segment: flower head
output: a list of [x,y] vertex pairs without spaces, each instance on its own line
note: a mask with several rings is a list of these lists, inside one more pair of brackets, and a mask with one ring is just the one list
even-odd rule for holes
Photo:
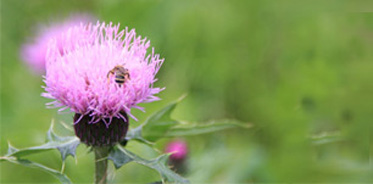
[[[71,42],[64,46],[65,50],[62,54],[55,39],[51,42],[47,58],[45,82],[45,86],[46,93],[41,94],[45,97],[57,100],[48,104],[54,107],[63,107],[59,111],[69,108],[74,112],[84,115],[90,115],[94,119],[89,123],[94,123],[107,118],[122,117],[121,112],[123,111],[130,115],[131,108],[143,109],[136,104],[158,100],[160,98],[153,96],[163,90],[160,88],[154,88],[153,84],[156,80],[155,76],[159,69],[163,61],[158,54],[155,54],[153,49],[151,54],[147,55],[146,52],[150,45],[150,42],[137,36],[134,29],[128,31],[128,28],[119,32],[119,25],[113,26],[112,24],[98,23],[95,25],[82,25],[73,27],[68,31],[73,32],[76,30],[88,30],[90,34],[86,40],[81,40],[79,44],[75,42]],[[130,77],[122,85],[116,81],[118,73],[111,73],[114,68],[118,66],[127,70]],[[70,34],[64,34],[63,36],[69,40]],[[105,123],[109,125],[111,121]]]
[[64,45],[68,42],[84,39],[86,31],[84,30],[75,30],[80,32],[76,32],[71,35],[74,35],[68,38],[72,40],[66,40],[66,36],[62,36],[73,26],[79,25],[82,23],[87,23],[91,18],[86,15],[75,15],[62,22],[58,22],[53,24],[49,26],[40,26],[36,36],[29,42],[23,45],[21,49],[21,56],[22,60],[26,62],[30,66],[34,72],[39,73],[44,73],[45,69],[46,55],[48,47],[48,44],[51,39],[56,39],[57,46],[62,53]]
[[[128,123],[127,114],[135,119],[131,113],[131,108],[144,109],[137,105],[141,103],[151,102],[159,99],[155,95],[164,89],[153,87],[153,83],[157,80],[155,76],[163,62],[159,55],[154,53],[154,48],[150,54],[147,54],[147,50],[150,46],[150,42],[140,36],[137,36],[134,29],[130,30],[126,28],[120,32],[119,25],[99,23],[92,25],[93,24],[75,26],[69,29],[68,33],[73,33],[79,30],[85,30],[89,32],[88,39],[83,39],[76,42],[67,42],[62,53],[59,50],[58,43],[54,39],[50,44],[46,59],[45,92],[42,96],[56,100],[46,105],[54,107],[62,107],[59,111],[69,108],[75,114],[74,121],[75,127],[83,130],[87,128],[79,128],[80,124],[95,124],[99,123],[105,125],[108,130],[111,123],[119,122]],[[75,35],[67,34],[63,34],[63,38],[69,39]],[[75,131],[79,137],[79,132]],[[91,139],[86,137],[87,140]]]
[[169,153],[173,153],[170,155],[170,159],[173,160],[182,160],[186,158],[188,152],[187,143],[181,140],[176,140],[167,144],[167,146],[165,150],[165,152]]

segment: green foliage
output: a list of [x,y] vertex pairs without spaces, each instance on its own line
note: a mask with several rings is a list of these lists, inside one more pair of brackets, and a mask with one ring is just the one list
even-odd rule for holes
[[189,136],[203,134],[210,133],[223,130],[234,128],[243,128],[247,129],[252,127],[252,125],[248,123],[244,123],[240,121],[231,119],[226,119],[224,120],[211,120],[205,123],[196,123],[182,122],[179,124],[172,127],[165,133],[165,137],[174,137]]
[[135,139],[148,144],[155,142],[161,138],[168,137],[175,137],[196,135],[214,132],[227,129],[234,128],[250,128],[252,125],[248,123],[244,123],[237,120],[212,120],[208,122],[204,122],[196,123],[189,122],[176,120],[170,117],[173,111],[174,111],[178,103],[180,103],[184,96],[179,98],[179,100],[172,102],[160,110],[154,113],[142,124],[136,128],[130,129],[126,137],[127,140]]
[[54,122],[53,124],[53,120],[47,134],[46,143],[40,146],[30,147],[28,148],[18,149],[14,147],[9,143],[8,146],[8,152],[4,157],[0,157],[0,161],[6,161],[24,166],[33,168],[37,168],[50,174],[57,178],[61,183],[71,183],[70,179],[66,175],[61,172],[48,167],[38,163],[22,158],[29,155],[46,151],[56,149],[60,152],[63,163],[68,155],[75,156],[76,149],[80,142],[78,138],[74,136],[66,136],[68,137],[59,136],[54,132],[53,128]]
[[76,149],[80,142],[78,138],[74,136],[67,136],[65,137],[59,136],[54,132],[53,128],[54,122],[53,124],[53,120],[50,128],[47,133],[46,143],[40,146],[31,147],[22,149],[18,149],[14,147],[9,144],[8,147],[8,153],[5,155],[8,156],[21,157],[36,153],[50,150],[54,149],[58,149],[61,154],[62,160],[64,161],[68,155],[76,156],[75,155]]
[[172,171],[167,164],[167,159],[168,161],[169,154],[165,154],[161,155],[156,158],[151,160],[147,160],[138,156],[135,154],[119,146],[117,146],[111,152],[108,159],[112,160],[116,168],[118,169],[125,164],[130,162],[133,161],[140,164],[153,169],[157,171],[161,176],[162,177],[162,181],[168,183],[189,183],[189,181]]
[[65,183],[68,184],[72,183],[68,177],[64,174],[58,171],[45,166],[41,164],[37,163],[24,159],[20,159],[16,157],[10,156],[6,156],[4,157],[0,157],[0,161],[7,161],[13,163],[32,168],[36,168],[48,173],[52,175],[58,179],[61,183]]
[[[181,136],[201,134],[237,127],[244,127],[249,128],[248,124],[244,124],[234,120],[217,122],[213,121],[206,124],[196,124],[182,123],[171,118],[171,115],[176,106],[183,98],[183,97],[156,112],[152,115],[140,126],[132,129],[127,137],[128,140],[135,139],[147,144],[154,145],[151,141],[155,141],[163,137],[174,136]],[[46,143],[40,146],[31,147],[22,149],[18,149],[8,144],[8,152],[5,157],[1,157],[3,160],[20,164],[26,166],[39,168],[46,171],[59,179],[63,183],[70,182],[67,177],[61,173],[40,164],[20,158],[28,155],[49,150],[56,149],[61,153],[63,163],[68,155],[75,156],[76,149],[80,142],[78,138],[74,136],[67,136],[65,137],[59,136],[53,131],[54,123],[53,120],[47,134]],[[132,161],[155,170],[161,175],[162,182],[173,183],[189,183],[189,181],[171,170],[167,164],[169,154],[163,154],[152,160],[147,160],[119,146],[111,148],[108,159],[113,161],[114,166],[118,169],[124,165]],[[143,132],[145,132],[145,137],[141,136]]]
[[334,143],[342,141],[345,141],[342,137],[340,133],[341,132],[323,132],[322,134],[316,135],[311,136],[310,138],[313,144],[317,145],[321,145],[325,144]]
[[[248,128],[252,125],[235,120],[211,121],[207,123],[192,123],[182,122],[171,118],[171,114],[184,97],[184,96],[173,102],[172,102],[153,114],[142,124],[136,128],[130,129],[126,137],[127,140],[138,140],[147,144],[153,145],[153,142],[165,137],[175,137],[195,135],[213,132],[231,128]],[[109,155],[109,159],[112,160],[117,169],[126,164],[133,161],[156,170],[160,173],[163,181],[175,183],[188,183],[188,181],[169,169],[166,162],[169,155],[162,155],[153,160],[147,160],[142,158],[127,150],[117,146]]]
[[177,125],[178,121],[172,119],[171,116],[172,111],[174,110],[176,106],[184,97],[181,97],[180,99],[176,101],[171,103],[165,107],[155,113],[148,118],[147,119],[142,125],[140,125],[142,128],[142,134],[146,140],[152,141],[153,142],[160,138],[164,136],[167,131],[173,126]]

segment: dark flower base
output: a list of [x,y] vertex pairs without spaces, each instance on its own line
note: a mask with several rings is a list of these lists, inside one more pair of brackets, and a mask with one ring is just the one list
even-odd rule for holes
[[[76,136],[80,138],[80,141],[90,146],[112,146],[125,139],[128,128],[128,118],[127,114],[123,112],[122,115],[127,119],[126,123],[123,119],[117,118],[113,118],[110,125],[107,127],[104,121],[100,121],[94,124],[87,123],[93,118],[88,115],[84,116],[78,123],[74,125],[75,132]],[[81,114],[75,114],[74,119],[74,123],[80,118]],[[109,119],[105,119],[105,121],[109,122]]]
[[169,158],[168,163],[171,167],[172,171],[173,170],[177,173],[183,175],[187,174],[187,169],[188,171],[187,165],[186,158],[180,159],[175,159]]

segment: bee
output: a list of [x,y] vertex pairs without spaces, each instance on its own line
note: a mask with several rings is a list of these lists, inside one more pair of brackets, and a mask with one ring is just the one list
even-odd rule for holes
[[115,77],[115,82],[120,86],[126,82],[126,81],[130,80],[130,76],[129,71],[126,67],[125,69],[122,65],[117,65],[111,70],[107,73],[107,77],[108,81],[110,80],[110,76],[114,75]]

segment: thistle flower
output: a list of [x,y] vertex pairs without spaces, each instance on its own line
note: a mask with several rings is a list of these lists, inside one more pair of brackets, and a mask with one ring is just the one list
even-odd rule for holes
[[[159,55],[154,53],[154,47],[151,54],[147,54],[147,50],[150,46],[150,41],[140,36],[136,36],[135,30],[126,28],[119,32],[119,25],[99,23],[96,24],[81,25],[70,28],[68,32],[72,33],[76,30],[85,30],[89,32],[88,39],[79,40],[79,42],[67,42],[62,53],[55,38],[49,45],[46,61],[45,92],[42,96],[56,100],[46,105],[53,107],[60,107],[60,112],[70,107],[70,111],[75,112],[74,121],[74,126],[76,134],[80,139],[88,145],[99,146],[113,145],[125,137],[128,126],[128,119],[127,115],[137,120],[131,113],[131,108],[135,108],[145,110],[137,104],[160,100],[155,95],[164,89],[162,88],[154,88],[153,83],[157,80],[155,76],[164,60],[159,58]],[[69,40],[75,35],[63,34],[62,39]],[[121,68],[122,70],[117,70],[114,68]]]
[[186,162],[188,151],[187,143],[185,141],[179,140],[174,140],[167,144],[165,151],[167,153],[171,153],[170,157],[169,158],[169,164],[172,166],[173,170],[174,170],[180,174],[185,174],[187,171],[187,167]]
[[35,73],[41,74],[45,72],[45,66],[47,49],[49,41],[54,38],[56,41],[60,52],[62,52],[64,44],[65,46],[67,41],[74,41],[84,39],[86,35],[86,30],[75,30],[80,32],[76,32],[71,34],[70,40],[65,40],[66,38],[62,35],[67,32],[70,27],[78,25],[82,23],[87,23],[91,18],[87,15],[75,15],[62,22],[58,22],[53,24],[49,26],[39,26],[39,29],[35,37],[31,39],[28,43],[24,44],[21,49],[21,59],[26,62]]

